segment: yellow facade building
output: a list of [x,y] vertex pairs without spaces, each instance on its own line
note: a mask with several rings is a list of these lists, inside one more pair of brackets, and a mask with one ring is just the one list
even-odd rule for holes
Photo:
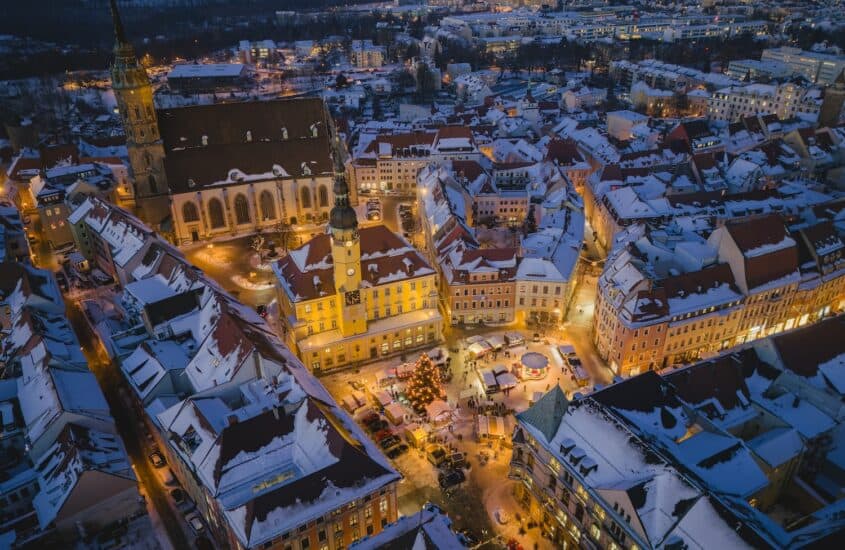
[[345,178],[337,177],[334,185],[335,205],[330,214],[329,233],[316,237],[275,264],[280,322],[286,341],[312,371],[318,373],[438,343],[442,338],[442,319],[437,306],[436,273],[422,256],[404,240],[382,225],[358,228],[356,213],[349,203],[349,192]]

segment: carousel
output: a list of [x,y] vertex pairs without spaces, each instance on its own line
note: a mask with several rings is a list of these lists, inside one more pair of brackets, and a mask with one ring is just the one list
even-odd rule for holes
[[537,352],[529,352],[522,355],[520,359],[520,364],[522,379],[527,380],[541,380],[547,376],[549,365],[549,360],[544,354]]

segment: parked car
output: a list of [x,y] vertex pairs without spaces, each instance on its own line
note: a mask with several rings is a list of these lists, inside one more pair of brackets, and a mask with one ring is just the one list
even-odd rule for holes
[[461,469],[466,467],[467,465],[465,454],[461,452],[456,452],[448,455],[446,463],[448,464],[450,469]]
[[385,453],[388,458],[394,459],[401,455],[405,453],[409,450],[409,446],[406,444],[401,442],[396,445],[385,450]]
[[541,339],[540,334],[538,333],[534,333],[533,336],[532,341],[535,343],[539,343]]
[[367,426],[377,421],[381,418],[379,414],[373,411],[372,411],[367,414],[360,419],[361,423]]
[[384,451],[402,442],[396,435],[392,435],[386,438],[385,438],[378,443]]
[[267,314],[267,306],[263,304],[260,304],[256,306],[256,311],[261,318],[266,318]]
[[388,429],[384,429],[375,433],[373,436],[374,441],[378,443],[385,439],[394,435],[393,432]]
[[110,284],[114,281],[112,277],[98,269],[94,268],[91,272],[91,277],[97,284],[102,285],[106,285]]
[[447,455],[446,451],[442,446],[438,445],[431,445],[426,449],[426,454],[427,458],[434,466],[439,467],[447,460]]
[[441,472],[437,479],[442,490],[447,490],[464,482],[466,479],[464,472],[460,469],[453,469],[445,472]]
[[157,450],[150,453],[149,458],[153,466],[158,469],[163,467],[166,465],[166,461],[162,454]]
[[185,518],[193,533],[198,536],[205,531],[205,527],[201,518],[198,513],[193,512],[185,516]]
[[386,429],[389,427],[389,423],[386,421],[381,419],[377,419],[376,421],[366,424],[366,428],[369,433],[377,433]]

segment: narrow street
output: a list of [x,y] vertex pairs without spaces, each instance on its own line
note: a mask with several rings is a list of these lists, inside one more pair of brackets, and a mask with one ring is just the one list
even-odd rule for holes
[[90,370],[94,373],[106,399],[127,453],[129,456],[141,490],[154,507],[159,519],[165,528],[173,548],[180,549],[192,547],[184,533],[181,521],[172,508],[165,488],[148,459],[148,454],[152,451],[141,428],[144,424],[142,413],[138,411],[131,397],[131,390],[116,366],[109,358],[98,337],[94,334],[79,305],[66,299],[66,311],[68,319],[77,335],[83,352],[88,361]]

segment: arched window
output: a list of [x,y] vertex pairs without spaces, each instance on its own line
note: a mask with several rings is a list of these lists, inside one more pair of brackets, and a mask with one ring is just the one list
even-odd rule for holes
[[308,188],[304,187],[301,191],[301,203],[302,208],[311,208],[311,194]]
[[246,197],[242,194],[238,194],[235,198],[234,205],[236,220],[236,224],[244,224],[250,222],[250,216],[248,203]]
[[268,190],[263,190],[259,196],[259,203],[262,220],[268,220],[275,219],[276,216],[275,211],[275,207],[272,195]]
[[158,192],[157,189],[157,183],[156,178],[152,175],[150,175],[148,179],[149,183],[149,190],[151,194],[155,194]]
[[225,223],[222,204],[218,198],[212,198],[208,203],[208,209],[210,224],[212,229],[224,227]]
[[320,207],[328,207],[328,193],[327,189],[325,185],[321,185],[318,190],[319,202]]
[[183,221],[186,223],[199,221],[199,215],[198,210],[196,206],[193,202],[187,202],[183,204],[182,211]]

